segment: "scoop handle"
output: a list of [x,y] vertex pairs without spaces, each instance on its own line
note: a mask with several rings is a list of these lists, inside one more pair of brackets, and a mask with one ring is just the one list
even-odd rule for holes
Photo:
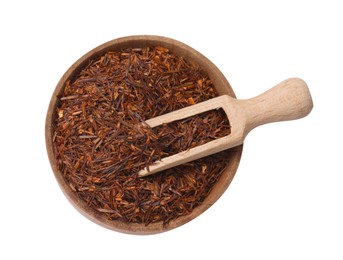
[[245,134],[246,134],[256,127],[267,123],[299,119],[304,117],[310,113],[313,107],[313,103],[311,95],[306,83],[302,79],[296,78],[291,78],[282,82],[260,95],[250,99],[238,101],[244,110],[247,118]]

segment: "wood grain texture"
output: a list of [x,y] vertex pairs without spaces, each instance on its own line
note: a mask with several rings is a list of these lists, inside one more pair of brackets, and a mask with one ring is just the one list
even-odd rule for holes
[[242,144],[247,134],[254,128],[267,123],[276,122],[299,119],[309,114],[313,107],[313,104],[310,92],[305,82],[298,78],[290,78],[280,83],[271,89],[256,97],[246,100],[238,100],[227,95],[223,95],[191,106],[145,121],[151,127],[153,127],[182,119],[214,109],[223,108],[230,121],[231,130],[231,134],[204,144],[176,154],[171,156],[165,157],[139,172],[139,176],[143,177],[149,175],[204,157],[214,154],[233,147]]
[[198,65],[207,72],[217,91],[221,95],[228,95],[235,98],[235,95],[230,85],[224,76],[215,65],[204,56],[190,47],[178,41],[169,38],[157,36],[143,35],[120,38],[110,41],[99,46],[87,53],[78,60],[67,70],[58,83],[51,98],[46,117],[45,131],[46,145],[47,151],[51,166],[57,181],[65,195],[71,203],[79,212],[92,221],[106,228],[117,231],[133,234],[151,234],[163,232],[176,228],[192,220],[201,214],[217,201],[227,188],[231,182],[235,174],[239,164],[242,152],[242,145],[231,149],[230,156],[227,158],[230,163],[203,203],[194,209],[189,215],[175,219],[165,226],[161,223],[153,223],[147,226],[143,224],[129,224],[119,221],[109,221],[92,209],[83,201],[78,198],[74,191],[72,191],[65,181],[62,175],[58,170],[56,166],[57,164],[53,149],[53,132],[56,115],[56,109],[59,101],[59,97],[63,91],[66,82],[69,80],[73,81],[77,76],[81,70],[87,66],[90,60],[95,60],[108,51],[120,51],[121,49],[130,48],[152,46],[160,46],[168,48],[172,52]]
[[310,113],[313,107],[313,101],[308,86],[302,79],[296,78],[290,78],[280,83],[274,87],[260,95],[251,99],[243,100],[239,100],[238,104],[243,108],[246,115],[246,125],[244,135],[245,136],[253,129],[258,126],[269,123],[292,120],[298,119],[304,117]]

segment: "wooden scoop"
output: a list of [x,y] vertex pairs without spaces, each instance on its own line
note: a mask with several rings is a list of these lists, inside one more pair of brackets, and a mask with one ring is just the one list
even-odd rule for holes
[[311,95],[305,82],[298,78],[291,78],[282,82],[259,96],[245,100],[238,100],[227,95],[224,95],[160,116],[145,121],[151,128],[199,114],[210,110],[222,108],[228,117],[231,128],[231,133],[226,136],[168,157],[163,158],[159,161],[155,162],[148,167],[141,170],[138,174],[142,177],[198,159],[242,144],[247,134],[256,127],[267,123],[298,119],[304,117],[309,114],[313,106]]

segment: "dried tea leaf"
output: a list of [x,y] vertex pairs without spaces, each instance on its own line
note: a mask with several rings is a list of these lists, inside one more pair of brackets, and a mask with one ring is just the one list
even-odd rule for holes
[[96,60],[91,61],[72,82],[67,82],[60,98],[54,130],[54,145],[57,167],[72,191],[91,208],[109,220],[117,220],[130,223],[141,223],[147,225],[156,222],[167,224],[174,219],[191,213],[193,209],[202,203],[228,164],[229,150],[179,166],[145,178],[138,178],[137,172],[144,167],[161,158],[218,138],[230,134],[230,125],[223,110],[211,111],[189,118],[151,129],[146,126],[142,128],[142,121],[166,113],[215,97],[217,93],[208,75],[197,66],[174,54],[164,47],[158,46],[150,46],[145,48],[126,49],[118,52],[109,51]]

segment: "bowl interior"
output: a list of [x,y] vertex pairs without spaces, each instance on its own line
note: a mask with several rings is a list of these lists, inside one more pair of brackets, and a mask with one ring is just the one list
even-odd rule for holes
[[45,131],[46,139],[46,145],[50,163],[56,178],[62,190],[68,199],[77,210],[89,219],[98,224],[104,227],[121,232],[137,234],[150,234],[163,232],[180,226],[188,222],[198,216],[211,206],[226,190],[233,178],[238,167],[242,152],[242,145],[232,149],[228,158],[229,164],[212,190],[201,205],[197,206],[189,215],[183,216],[171,221],[167,226],[160,223],[153,223],[148,225],[131,223],[129,224],[119,221],[110,221],[106,219],[100,214],[87,206],[85,202],[79,199],[66,183],[63,177],[56,167],[57,164],[53,149],[53,139],[54,123],[56,119],[56,109],[58,105],[58,98],[63,91],[65,84],[68,80],[73,81],[82,70],[87,66],[90,61],[98,58],[108,51],[119,51],[126,48],[134,48],[150,46],[160,46],[165,47],[177,55],[183,57],[190,62],[197,64],[207,72],[217,91],[220,95],[225,94],[236,97],[230,85],[224,76],[214,64],[201,54],[187,45],[172,39],[158,36],[133,36],[125,37],[113,40],[101,45],[84,55],[71,66],[61,78],[56,87],[51,99],[47,114]]

